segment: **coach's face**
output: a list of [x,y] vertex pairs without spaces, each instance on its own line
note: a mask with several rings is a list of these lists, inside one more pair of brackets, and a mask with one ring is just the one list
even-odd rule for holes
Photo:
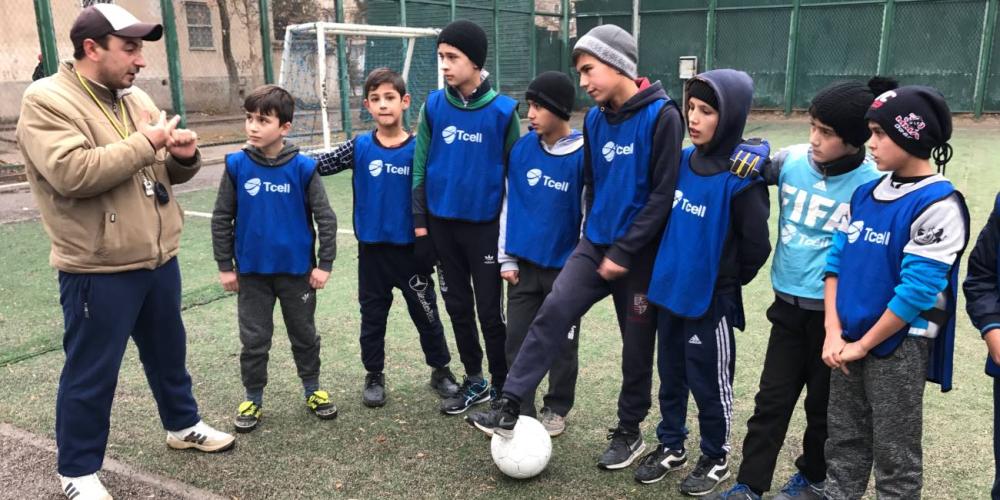
[[95,43],[93,55],[99,69],[101,83],[113,90],[128,88],[132,86],[139,71],[147,65],[142,52],[143,42],[141,38],[122,38],[110,34],[106,49]]

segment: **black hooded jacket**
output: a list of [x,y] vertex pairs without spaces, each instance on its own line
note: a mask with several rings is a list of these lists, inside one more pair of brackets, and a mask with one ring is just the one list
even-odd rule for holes
[[[732,292],[749,283],[766,262],[771,250],[768,221],[770,207],[769,194],[766,183],[759,182],[736,194],[732,201],[729,227],[723,249],[716,286],[716,293]],[[718,103],[718,123],[714,134],[709,143],[696,149],[691,158],[691,167],[694,172],[703,175],[710,175],[729,170],[731,153],[743,140],[743,133],[752,102],[753,83],[749,76],[742,72],[729,69],[718,69],[699,74],[694,78],[708,84],[714,90]],[[691,81],[685,87],[685,111],[687,100],[687,88]]]

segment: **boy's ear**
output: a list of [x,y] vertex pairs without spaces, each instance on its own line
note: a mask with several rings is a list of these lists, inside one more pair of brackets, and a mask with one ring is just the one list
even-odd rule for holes
[[410,94],[407,93],[402,96],[401,101],[402,105],[402,109],[405,110],[409,108],[411,104],[411,98]]
[[292,123],[293,122],[289,121],[288,122],[282,123],[279,127],[282,137],[287,136],[290,132],[292,127]]

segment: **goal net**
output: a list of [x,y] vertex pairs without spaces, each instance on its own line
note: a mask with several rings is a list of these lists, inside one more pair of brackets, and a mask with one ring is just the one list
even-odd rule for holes
[[387,67],[399,73],[407,83],[407,90],[412,99],[411,107],[404,117],[407,124],[415,124],[419,109],[429,92],[443,85],[436,54],[436,39],[439,29],[320,22],[287,26],[285,35],[278,83],[295,97],[296,106],[290,138],[305,151],[313,153],[325,150],[356,133],[373,127],[372,117],[363,107],[363,84],[368,73],[379,67]]

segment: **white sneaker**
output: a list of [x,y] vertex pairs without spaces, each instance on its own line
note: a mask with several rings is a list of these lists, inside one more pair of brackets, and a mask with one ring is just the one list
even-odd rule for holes
[[105,488],[98,477],[96,473],[78,477],[71,477],[59,476],[62,488],[62,490],[68,499],[73,500],[112,500],[112,497]]
[[217,430],[200,420],[196,425],[179,431],[168,431],[166,443],[169,447],[175,449],[184,449],[193,448],[205,452],[216,452],[225,451],[233,447],[235,443],[235,436]]

